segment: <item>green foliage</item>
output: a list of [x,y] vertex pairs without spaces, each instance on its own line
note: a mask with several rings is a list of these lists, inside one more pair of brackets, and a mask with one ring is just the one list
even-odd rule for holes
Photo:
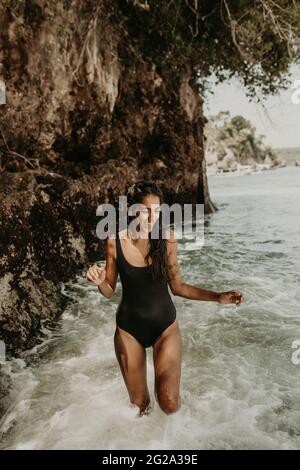
[[269,146],[265,145],[263,141],[264,135],[257,135],[255,127],[245,118],[239,115],[231,118],[229,111],[218,114],[209,118],[208,122],[205,127],[206,145],[207,152],[216,156],[219,161],[227,160],[227,164],[236,163],[246,164],[250,162],[264,162],[266,157],[268,157],[275,162],[278,158]]
[[175,77],[187,65],[191,68],[194,81],[202,91],[207,85],[207,78],[213,72],[220,83],[234,75],[240,76],[247,89],[250,97],[255,97],[258,91],[263,95],[275,93],[280,89],[288,86],[288,70],[291,63],[300,59],[300,0],[238,0],[148,0],[115,0],[113,3],[120,22],[125,25],[131,37],[137,39],[141,52]]
[[214,74],[219,83],[237,75],[245,84],[249,97],[258,97],[258,92],[263,95],[272,94],[289,85],[289,67],[291,63],[300,61],[300,0],[101,0],[85,0],[64,0],[52,3],[45,0],[0,0],[0,14],[4,14],[5,10],[10,11],[13,18],[22,16],[25,26],[36,28],[39,23],[40,12],[58,14],[56,5],[62,5],[65,10],[80,12],[80,22],[88,27],[93,17],[101,12],[112,22],[114,28],[119,28],[120,35],[123,39],[121,61],[135,61],[139,63],[142,58],[155,63],[160,71],[175,80],[186,70],[191,72],[192,82],[202,94],[208,87],[208,77]]

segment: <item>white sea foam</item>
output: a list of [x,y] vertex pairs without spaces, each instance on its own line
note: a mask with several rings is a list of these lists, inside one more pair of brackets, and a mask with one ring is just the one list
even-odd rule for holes
[[[180,245],[179,254],[182,274],[186,282],[205,288],[221,291],[237,288],[244,292],[246,301],[239,307],[208,302],[200,302],[174,297],[183,341],[183,354],[181,388],[182,406],[174,415],[165,415],[154,398],[154,372],[151,347],[147,351],[148,388],[154,407],[148,415],[139,417],[137,407],[131,405],[115,354],[113,342],[116,308],[121,295],[120,282],[113,298],[108,302],[81,276],[63,286],[64,293],[73,299],[54,330],[44,331],[45,340],[21,358],[4,364],[1,371],[11,378],[13,387],[5,402],[6,411],[0,423],[1,448],[10,449],[273,449],[300,449],[300,366],[292,363],[292,342],[300,339],[299,300],[299,233],[295,231],[295,215],[300,206],[300,195],[296,177],[292,170],[284,169],[251,177],[247,182],[247,196],[243,195],[242,178],[211,180],[211,193],[213,200],[222,205],[222,210],[211,217],[206,227],[205,247],[195,252],[193,244]],[[274,245],[271,240],[281,240]],[[280,198],[276,189],[281,188]]]

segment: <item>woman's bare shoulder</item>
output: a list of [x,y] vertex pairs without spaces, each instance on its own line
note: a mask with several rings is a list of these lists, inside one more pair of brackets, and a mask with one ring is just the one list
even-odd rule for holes
[[108,233],[107,238],[108,241],[115,241],[117,237],[119,238],[123,238],[127,237],[127,232],[126,228],[120,231],[116,230],[117,231]]

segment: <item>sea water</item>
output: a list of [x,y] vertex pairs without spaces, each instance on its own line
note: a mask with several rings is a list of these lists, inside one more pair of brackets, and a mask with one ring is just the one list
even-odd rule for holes
[[[3,414],[0,424],[1,449],[300,449],[300,365],[292,345],[300,339],[300,257],[299,213],[300,209],[300,167],[287,167],[245,176],[209,176],[210,197],[220,210],[205,218],[204,246],[200,247],[188,237],[178,241],[178,257],[184,282],[218,292],[237,289],[244,293],[245,301],[238,308],[234,304],[222,305],[215,302],[189,300],[173,296],[183,342],[181,388],[182,406],[175,414],[165,415],[156,402],[149,416],[138,417],[136,408],[131,406],[114,351],[115,312],[121,297],[120,279],[113,297],[106,300],[81,274],[61,288],[71,301],[58,322],[44,325],[42,342],[21,357],[2,364],[2,373],[11,383],[10,394],[1,400]],[[154,373],[151,348],[147,348],[147,371],[150,396],[154,400]]]

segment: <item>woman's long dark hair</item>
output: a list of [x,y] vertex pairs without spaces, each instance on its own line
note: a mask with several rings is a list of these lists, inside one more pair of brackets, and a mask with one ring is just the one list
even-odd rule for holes
[[[162,212],[160,211],[158,220],[155,222],[159,224],[159,237],[153,239],[149,234],[150,248],[145,258],[147,266],[151,266],[151,273],[153,279],[164,280],[168,280],[167,257],[167,245],[166,236],[162,237],[166,232],[167,227],[163,225],[162,216]],[[159,196],[160,204],[164,204],[164,196],[162,190],[156,183],[140,180],[133,184],[127,186],[125,192],[128,206],[138,203],[142,203],[145,197],[149,195]],[[127,214],[127,225],[129,222],[136,217]],[[151,265],[150,265],[149,260],[151,256],[152,261]]]

